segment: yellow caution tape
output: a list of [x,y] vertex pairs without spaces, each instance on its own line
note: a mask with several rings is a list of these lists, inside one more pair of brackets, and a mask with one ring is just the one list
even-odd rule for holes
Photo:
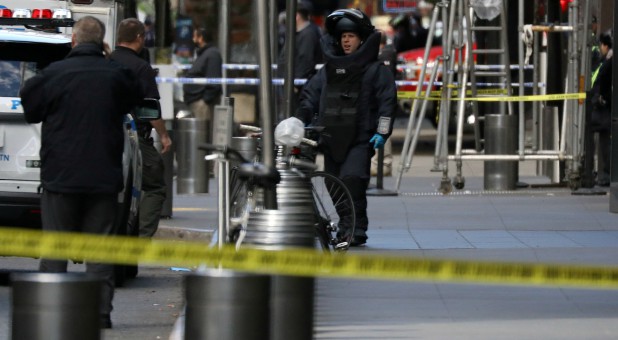
[[[480,97],[467,97],[463,100],[469,101],[490,102],[508,102],[531,101],[545,101],[568,100],[581,100],[586,98],[586,93],[568,93],[566,94],[554,94],[540,95],[518,96],[502,96]],[[434,92],[441,93],[440,91],[431,91],[431,97],[425,99],[424,95],[416,96],[416,92],[410,91],[398,91],[397,94],[398,98],[403,99],[416,99],[437,100],[441,100],[441,98],[433,96]],[[457,101],[462,99],[454,97],[450,100]],[[478,94],[498,94],[496,93],[482,93],[478,92]]]
[[270,274],[308,276],[341,277],[398,280],[422,280],[477,283],[541,285],[618,289],[618,267],[558,265],[554,264],[508,263],[455,260],[425,259],[411,257],[355,254],[329,254],[307,249],[292,249],[281,251],[267,251],[247,248],[237,251],[232,246],[221,249],[211,248],[204,243],[161,240],[151,240],[121,236],[109,237],[74,233],[48,232],[9,228],[0,229],[0,254],[5,255],[57,259],[74,259],[121,264],[133,264],[137,263],[182,266],[196,266],[203,265]]

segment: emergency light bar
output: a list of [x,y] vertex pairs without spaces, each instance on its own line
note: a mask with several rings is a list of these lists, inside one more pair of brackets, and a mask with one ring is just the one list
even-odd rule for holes
[[74,23],[72,16],[71,11],[67,9],[33,9],[17,8],[12,10],[7,8],[0,8],[0,25],[17,26],[40,26],[52,28],[63,27],[72,27]]

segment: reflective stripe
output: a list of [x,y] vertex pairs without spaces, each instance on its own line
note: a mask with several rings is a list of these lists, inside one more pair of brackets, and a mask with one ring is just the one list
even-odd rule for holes
[[602,67],[603,63],[601,63],[593,73],[591,77],[591,87],[593,87],[596,80],[601,67]]

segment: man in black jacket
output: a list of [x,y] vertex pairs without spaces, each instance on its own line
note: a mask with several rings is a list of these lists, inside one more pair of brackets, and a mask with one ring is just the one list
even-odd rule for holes
[[[308,1],[299,1],[296,11],[296,26],[295,45],[293,50],[294,62],[293,79],[308,79],[316,73],[316,65],[322,63],[322,50],[320,40],[322,34],[320,29],[311,19],[311,14],[313,10],[312,4]],[[285,77],[286,67],[286,48],[285,44],[279,54],[278,65],[278,73],[281,77]],[[294,110],[298,105],[298,96],[302,90],[302,86],[294,86],[294,97],[292,100]]]
[[[88,16],[77,21],[73,28],[72,41],[73,49],[65,59],[51,64],[39,74],[27,81],[20,94],[26,120],[30,123],[42,123],[42,134],[40,154],[43,193],[41,199],[43,231],[68,231],[107,235],[116,234],[114,222],[117,207],[118,193],[123,189],[122,157],[124,140],[123,119],[143,97],[141,88],[130,70],[105,58],[103,51],[104,25],[96,18]],[[110,315],[114,290],[114,279],[113,264],[86,263],[86,271],[100,277],[103,281],[101,307],[101,328],[111,328]],[[41,259],[40,270],[44,272],[67,272],[67,261]]]
[[[154,147],[153,140],[150,136],[153,127],[160,137],[162,148],[161,153],[169,152],[172,143],[163,120],[160,119],[148,122],[136,121],[139,137],[139,144],[142,157],[142,195],[139,207],[139,237],[152,237],[157,230],[160,218],[162,207],[166,197],[166,187],[164,177],[164,166],[162,157]],[[129,18],[124,20],[119,24],[117,32],[117,47],[111,55],[112,59],[124,65],[132,70],[144,88],[145,98],[160,99],[156,81],[156,73],[152,68],[149,63],[139,56],[145,45],[145,26],[138,20],[134,18]]]
[[[196,58],[192,66],[185,76],[192,78],[222,78],[222,58],[219,49],[212,44],[212,33],[202,28],[195,28],[193,35],[193,40],[197,47]],[[188,106],[194,117],[206,120],[208,122],[212,121],[214,106],[218,101],[222,91],[221,85],[211,84],[183,84],[184,101]]]

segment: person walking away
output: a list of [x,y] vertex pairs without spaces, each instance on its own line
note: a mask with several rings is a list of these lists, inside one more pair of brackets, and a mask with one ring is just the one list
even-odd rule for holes
[[[300,105],[295,116],[308,124],[313,123],[324,128],[319,141],[320,148],[324,155],[324,170],[340,178],[351,192],[356,212],[356,224],[351,245],[356,246],[365,244],[367,240],[368,221],[366,192],[370,177],[370,164],[375,148],[381,148],[392,132],[393,118],[397,103],[395,82],[392,74],[384,64],[378,61],[380,34],[376,32],[369,19],[363,12],[357,9],[341,9],[333,12],[327,17],[325,22],[328,33],[323,36],[321,41],[325,59],[324,65],[302,90]],[[343,237],[347,234],[346,215],[338,211],[340,218],[338,236]]]
[[[75,22],[72,33],[72,49],[65,59],[51,64],[40,73],[28,80],[20,93],[25,118],[28,123],[42,123],[42,134],[40,151],[42,194],[41,198],[42,226],[44,232],[58,231],[105,235],[116,234],[114,223],[119,192],[123,189],[122,157],[124,138],[124,115],[130,112],[143,98],[142,88],[130,70],[115,62],[106,58],[103,52],[104,24],[93,16],[86,16]],[[114,291],[114,265],[87,262],[85,271],[99,277],[103,280],[100,316],[102,328],[112,328],[110,316]],[[43,272],[67,272],[67,260],[41,259],[39,269]]]
[[591,85],[591,89],[588,94],[591,99],[592,108],[591,121],[591,131],[598,133],[597,158],[597,184],[604,187],[609,186],[610,178],[610,146],[612,90],[612,71],[613,41],[611,31],[600,34],[599,39],[599,49],[602,56],[601,62],[597,68],[592,74]]
[[[295,43],[293,51],[294,57],[294,62],[293,79],[310,79],[316,72],[316,65],[322,63],[322,50],[320,40],[322,34],[321,30],[310,18],[313,8],[312,4],[308,1],[303,0],[298,3],[296,11],[296,30]],[[280,51],[278,61],[278,73],[281,77],[285,77],[286,67],[286,47],[284,42],[284,48]],[[298,107],[298,96],[302,90],[302,86],[294,86],[293,111]],[[280,111],[286,108],[282,102]],[[284,116],[281,111],[280,118]],[[285,38],[285,43],[289,40]],[[281,98],[284,98],[282,93]]]
[[[397,74],[397,53],[393,45],[388,43],[388,40],[385,32],[381,32],[380,51],[377,59],[382,62],[392,73],[395,79]],[[392,139],[389,138],[385,143],[383,156],[383,176],[392,176]],[[377,176],[378,164],[378,154],[376,153],[371,160],[371,176]],[[396,109],[400,109],[399,104]]]
[[[222,58],[219,49],[212,43],[213,37],[211,32],[203,28],[194,28],[193,35],[193,41],[196,46],[196,57],[186,76],[190,78],[222,78]],[[213,117],[214,105],[220,101],[220,97],[222,93],[222,87],[218,84],[183,84],[184,102],[188,105],[193,117],[200,119],[206,120],[208,127]],[[210,141],[211,135],[210,131],[206,131],[207,141]]]
[[[142,194],[139,206],[138,215],[139,236],[149,238],[153,236],[157,230],[164,202],[166,198],[166,186],[164,176],[164,162],[159,152],[155,149],[153,140],[150,135],[153,127],[160,138],[162,148],[161,153],[168,152],[171,148],[172,143],[162,118],[148,122],[136,121],[139,144],[142,157]],[[145,47],[145,27],[138,19],[128,18],[120,22],[117,31],[117,47],[111,55],[112,59],[122,64],[133,71],[143,88],[144,98],[160,99],[156,79],[156,71],[152,69],[149,63],[140,57],[140,53]]]

